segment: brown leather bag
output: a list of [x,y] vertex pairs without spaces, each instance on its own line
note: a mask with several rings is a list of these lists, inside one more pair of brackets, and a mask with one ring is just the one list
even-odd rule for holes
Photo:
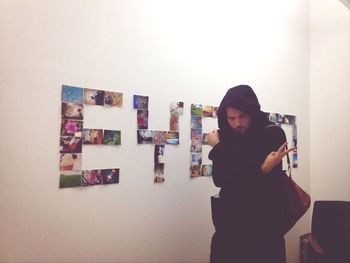
[[[286,157],[287,157],[288,171],[281,171],[281,186],[285,195],[285,204],[284,215],[285,219],[283,225],[283,233],[286,234],[308,210],[311,204],[311,200],[310,195],[305,192],[292,178],[291,170],[292,172],[289,155],[288,153]],[[277,126],[274,124],[264,127],[267,128]],[[287,151],[288,149],[287,145],[286,147]]]
[[310,207],[311,201],[310,195],[308,194],[292,179],[290,161],[289,156],[287,153],[288,173],[282,170],[282,185],[284,192],[286,195],[286,220],[284,224],[284,233],[287,233],[297,222],[307,211]]

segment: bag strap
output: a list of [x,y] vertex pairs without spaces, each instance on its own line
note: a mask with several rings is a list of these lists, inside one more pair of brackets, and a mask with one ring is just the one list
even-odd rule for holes
[[[292,178],[292,169],[291,167],[289,154],[288,152],[286,156],[287,158],[287,162],[288,166],[287,169],[289,177]],[[269,124],[271,125],[268,125],[264,128],[275,127],[277,127],[275,126],[280,127],[278,126],[274,124]],[[288,146],[286,144],[286,150],[288,150]]]

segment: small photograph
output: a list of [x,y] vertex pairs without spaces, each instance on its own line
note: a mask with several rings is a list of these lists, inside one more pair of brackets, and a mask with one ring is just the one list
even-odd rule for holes
[[294,124],[292,127],[292,139],[293,141],[292,146],[297,148],[297,125]]
[[201,140],[196,140],[198,139],[193,140],[192,138],[191,143],[191,150],[189,151],[194,152],[202,152],[202,145]]
[[172,112],[170,118],[170,131],[180,132],[179,131],[179,114],[176,112]]
[[209,145],[208,138],[208,133],[203,133],[202,136],[202,145]]
[[166,139],[166,143],[169,144],[174,145],[178,145],[179,143],[179,133],[177,132],[172,131],[168,131],[167,134]]
[[64,85],[62,85],[62,94],[61,98],[62,102],[73,103],[77,103],[82,104],[83,102],[83,88],[76,87]]
[[61,114],[63,118],[79,119],[82,120],[83,118],[84,111],[83,110],[83,104],[63,102],[61,108]]
[[69,136],[82,137],[83,125],[83,121],[79,120],[66,119],[62,118],[61,125],[61,136]]
[[102,144],[103,142],[103,130],[101,129],[85,129],[84,127],[83,132],[83,144]]
[[191,153],[191,166],[196,165],[201,165],[202,163],[202,154],[200,153]]
[[175,112],[179,114],[180,115],[184,114],[183,113],[184,103],[182,102],[171,102],[170,107],[170,111],[171,113]]
[[292,147],[295,147],[297,149],[298,148],[297,139],[295,138],[293,138]]
[[166,144],[166,137],[167,131],[154,131],[153,134],[153,142],[154,144],[158,144],[162,145]]
[[164,163],[158,163],[160,164],[155,164],[154,171],[155,176],[154,177],[154,183],[161,183],[165,181],[164,174]]
[[214,107],[212,106],[203,106],[203,117],[213,117],[213,115]]
[[191,115],[202,116],[203,114],[203,108],[202,104],[191,104]]
[[102,171],[100,170],[83,170],[82,175],[82,185],[85,186],[99,185],[102,184]]
[[62,171],[60,174],[59,184],[59,188],[63,188],[78,187],[82,186],[82,172],[80,171]]
[[93,89],[89,89],[85,88],[84,91],[84,104],[91,105],[98,105],[103,106],[104,104],[104,99],[105,91]]
[[290,115],[284,115],[284,124],[289,124],[293,125],[296,124],[296,116]]
[[105,90],[104,99],[104,106],[109,107],[122,107],[123,99],[123,94],[121,93],[106,91]]
[[134,95],[133,98],[134,105],[134,109],[146,109],[144,110],[148,109],[148,104],[149,98],[148,96]]
[[163,163],[164,165],[164,155],[165,145],[155,145],[154,159],[154,163],[157,164]]
[[148,129],[148,110],[137,110],[137,125],[138,129]]
[[81,153],[82,151],[82,139],[81,137],[69,136],[61,136],[60,139],[60,153]]
[[207,165],[202,165],[201,174],[201,176],[212,176],[212,165],[210,164],[205,164]]
[[285,115],[281,114],[276,113],[276,123],[279,124],[284,124],[284,116]]
[[137,130],[137,140],[138,144],[152,144],[153,142],[153,131],[151,130]]
[[293,152],[292,157],[292,167],[294,168],[298,168],[298,157],[297,152]]
[[191,115],[191,129],[202,129],[202,118],[201,116]]
[[154,183],[163,183],[165,180],[166,179],[162,176],[156,175],[154,178]]
[[218,107],[213,107],[213,118],[217,118],[218,116]]
[[190,167],[190,176],[193,177],[199,177],[201,174],[201,165],[194,165]]
[[79,171],[81,170],[82,154],[80,153],[64,153],[60,154],[60,162],[59,167],[60,165],[60,171]]
[[277,116],[276,115],[278,114],[274,113],[268,113],[268,119],[272,122],[276,123],[277,121]]
[[164,163],[158,163],[160,164],[155,164],[154,168],[155,166],[154,171],[155,175],[159,176],[163,176],[164,174]]
[[121,131],[111,130],[104,130],[103,133],[103,144],[106,145],[121,145]]
[[119,183],[119,169],[117,168],[113,168],[115,169],[105,169],[101,170],[102,178],[103,185],[104,184],[114,184]]
[[191,129],[191,139],[194,140],[201,140],[202,138],[202,129]]

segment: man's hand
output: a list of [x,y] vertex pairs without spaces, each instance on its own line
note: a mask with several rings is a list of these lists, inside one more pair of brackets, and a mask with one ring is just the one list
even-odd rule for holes
[[294,148],[296,147],[289,148],[287,151],[286,148],[287,142],[283,143],[280,148],[276,152],[274,151],[267,155],[266,159],[265,159],[263,165],[262,163],[261,170],[264,175],[265,174],[269,173],[282,159],[285,156],[290,152],[296,149]]
[[209,145],[213,147],[220,142],[219,137],[218,131],[216,130],[211,131],[213,132],[208,133],[208,141]]

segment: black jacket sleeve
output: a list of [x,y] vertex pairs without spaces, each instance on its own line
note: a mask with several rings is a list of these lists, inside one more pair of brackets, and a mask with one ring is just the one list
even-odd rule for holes
[[230,173],[232,172],[232,169],[229,164],[229,159],[228,148],[222,143],[217,143],[212,149],[209,153],[209,159],[213,161],[212,166],[213,166],[212,171],[212,178],[214,183],[216,187],[221,187],[226,184],[225,183],[225,178],[228,178]]

